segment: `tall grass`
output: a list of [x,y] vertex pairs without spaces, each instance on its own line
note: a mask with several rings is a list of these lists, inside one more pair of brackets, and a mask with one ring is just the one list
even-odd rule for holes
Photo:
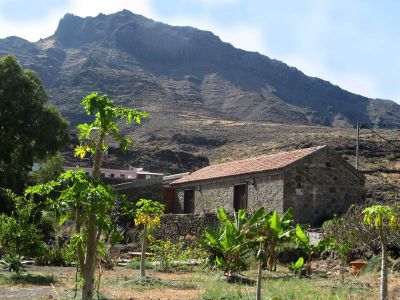
[[[339,280],[335,280],[331,278],[321,278],[317,277],[310,279],[301,279],[294,277],[271,277],[264,280],[262,295],[263,299],[290,300],[345,300],[355,299],[359,300],[366,299],[371,296],[372,288],[367,284],[360,282],[352,281],[346,284],[342,284]],[[205,292],[201,295],[202,299],[210,300],[225,299],[233,300],[240,299],[255,299],[255,287],[241,284],[232,284],[220,279],[219,280],[213,279],[209,276],[201,278],[201,285]]]

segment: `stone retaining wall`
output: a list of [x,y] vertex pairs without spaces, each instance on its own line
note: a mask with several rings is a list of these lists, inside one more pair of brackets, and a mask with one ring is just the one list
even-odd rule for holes
[[[178,241],[190,242],[194,240],[202,234],[207,227],[215,228],[218,227],[219,222],[215,214],[166,214],[161,217],[161,222],[160,227],[156,228],[152,235],[157,239],[165,240],[169,239],[173,242],[180,242]],[[139,236],[141,229],[140,227],[134,227],[128,233],[130,242],[140,244],[139,240]]]

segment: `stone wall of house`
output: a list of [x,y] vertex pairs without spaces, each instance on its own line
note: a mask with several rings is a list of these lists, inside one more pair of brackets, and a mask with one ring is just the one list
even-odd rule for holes
[[362,176],[358,177],[351,168],[346,161],[337,156],[337,154],[328,149],[322,151],[308,159],[300,161],[292,168],[285,173],[284,178],[284,210],[290,207],[294,207],[296,221],[302,223],[309,223],[313,225],[319,225],[325,220],[330,218],[335,214],[340,214],[346,211],[351,204],[363,201],[364,192],[363,187],[364,181]]
[[221,179],[217,179],[213,181],[205,181],[184,186],[176,187],[176,195],[174,205],[174,213],[183,213],[184,197],[184,193],[185,189],[195,189],[195,195],[194,203],[195,207],[194,214],[207,213],[214,213],[219,208],[223,208],[228,212],[234,212],[234,186],[238,184],[247,184],[247,197],[248,211],[253,211],[262,206],[269,210],[276,210],[281,213],[283,210],[282,198],[283,200],[283,175],[280,173],[258,173],[238,176]]

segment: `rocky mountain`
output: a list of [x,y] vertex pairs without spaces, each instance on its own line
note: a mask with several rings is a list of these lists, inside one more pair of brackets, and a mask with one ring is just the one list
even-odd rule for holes
[[53,36],[32,43],[17,37],[11,37],[0,40],[0,55],[13,54],[27,67],[37,71],[47,87],[50,99],[72,123],[81,122],[84,117],[80,105],[81,97],[92,91],[106,93],[122,105],[132,105],[150,112],[155,120],[159,117],[173,120],[182,116],[189,116],[230,120],[259,121],[292,124],[318,124],[338,127],[354,125],[358,120],[380,127],[397,127],[400,123],[400,106],[389,100],[372,99],[351,93],[321,79],[307,76],[297,69],[258,53],[240,50],[221,40],[212,33],[189,27],[172,26],[151,20],[125,10],[114,14],[83,18],[68,13],[60,22]]

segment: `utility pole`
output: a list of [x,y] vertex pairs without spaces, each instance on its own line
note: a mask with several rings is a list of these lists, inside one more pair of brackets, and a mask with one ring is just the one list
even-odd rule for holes
[[359,167],[359,146],[360,130],[360,124],[361,123],[357,122],[357,128],[356,145],[356,168],[358,171]]

